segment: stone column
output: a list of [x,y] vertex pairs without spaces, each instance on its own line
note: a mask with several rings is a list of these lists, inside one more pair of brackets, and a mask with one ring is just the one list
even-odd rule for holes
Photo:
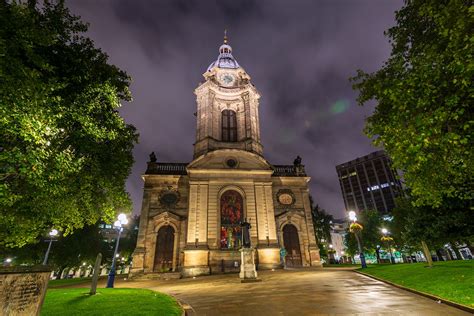
[[277,238],[275,217],[272,194],[272,182],[262,182],[260,183],[255,183],[258,231],[258,243],[257,247],[258,255],[258,265],[259,269],[269,269],[281,267],[279,252],[279,247]]
[[189,203],[188,222],[188,228],[186,244],[184,251],[184,259],[183,276],[193,276],[206,274],[210,274],[209,261],[209,251],[207,243],[207,228],[208,206],[208,181],[190,181]]
[[312,221],[310,201],[309,198],[309,191],[307,188],[303,190],[302,194],[303,196],[303,200],[305,212],[305,216],[306,228],[308,237],[309,245],[308,249],[310,257],[310,265],[317,267],[322,267],[322,264],[320,258],[319,248],[316,242],[315,232]]
[[151,189],[145,187],[143,196],[142,207],[140,216],[139,231],[137,239],[137,244],[132,256],[132,266],[129,273],[131,277],[140,273],[144,273],[145,257],[146,251],[145,245],[148,227],[149,215],[149,207],[151,196]]

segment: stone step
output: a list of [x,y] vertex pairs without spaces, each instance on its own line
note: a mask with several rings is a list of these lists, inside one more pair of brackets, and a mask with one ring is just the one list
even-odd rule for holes
[[135,275],[131,277],[131,279],[136,280],[167,280],[180,279],[182,276],[180,272],[166,272],[162,273],[147,273]]

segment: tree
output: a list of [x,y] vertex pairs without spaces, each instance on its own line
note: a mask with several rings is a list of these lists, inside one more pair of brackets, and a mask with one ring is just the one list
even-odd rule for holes
[[466,243],[472,247],[474,233],[474,224],[472,220],[472,215],[471,206],[468,201],[454,198],[445,198],[440,207],[422,206],[414,206],[409,193],[404,197],[397,198],[397,205],[393,210],[395,230],[396,234],[400,236],[402,243],[411,248],[422,248],[420,243],[425,242],[427,246],[433,249],[437,249],[442,248],[445,244],[450,243],[455,247],[456,242]]
[[[377,245],[380,245],[381,229],[384,224],[382,217],[376,210],[366,210],[358,213],[358,221],[362,226],[363,228],[360,234],[361,238],[362,248],[364,252],[371,253],[375,253],[377,249]],[[358,253],[357,244],[356,239],[353,233],[349,232],[349,228],[347,228],[345,239],[345,244],[348,254],[351,255]]]
[[313,203],[313,199],[310,199],[312,212],[312,217],[313,225],[317,243],[320,250],[320,256],[323,258],[327,258],[329,249],[327,249],[327,245],[331,243],[331,236],[332,224],[334,219],[332,215],[327,213],[324,209],[320,208],[319,205],[312,207]]
[[[48,264],[60,277],[63,271],[67,269],[72,269],[79,268],[84,262],[88,265],[93,264],[98,253],[102,251],[104,255],[111,257],[114,251],[103,252],[107,251],[103,238],[97,225],[88,225],[67,236],[59,236],[52,246],[48,260]],[[49,237],[43,237],[38,240],[39,242],[35,244],[31,244],[21,248],[6,248],[1,250],[10,257],[14,258],[16,265],[30,265],[39,264],[43,261],[48,243]]]
[[464,200],[472,200],[472,187],[474,171],[472,130],[474,122],[472,109],[474,102],[474,87],[472,79],[474,75],[474,42],[472,38],[474,27],[474,13],[472,1],[456,0],[405,0],[405,6],[395,14],[397,25],[391,28],[385,33],[389,38],[392,45],[391,55],[381,69],[374,73],[369,74],[359,70],[357,76],[351,79],[354,83],[353,87],[360,92],[358,99],[360,106],[374,99],[377,104],[374,114],[368,118],[365,131],[369,137],[374,137],[375,145],[383,145],[393,160],[395,167],[403,171],[406,184],[412,191],[412,202],[418,205],[428,205],[439,207],[445,198],[456,198]]
[[332,215],[327,213],[324,209],[320,208],[317,204],[312,210],[312,214],[313,224],[315,231],[316,236],[319,241],[322,239],[329,243],[331,242],[331,237],[332,223],[334,219]]
[[131,97],[128,87],[130,79],[126,73],[107,62],[107,55],[95,47],[93,41],[83,35],[88,27],[78,17],[72,16],[62,2],[46,1],[38,8],[34,0],[24,3],[0,1],[0,232],[0,245],[18,247],[35,242],[38,237],[53,227],[67,234],[86,225],[95,223],[101,218],[110,220],[116,211],[130,208],[131,203],[124,185],[133,164],[132,148],[138,137],[134,127],[126,124],[117,111],[121,100],[130,101]]

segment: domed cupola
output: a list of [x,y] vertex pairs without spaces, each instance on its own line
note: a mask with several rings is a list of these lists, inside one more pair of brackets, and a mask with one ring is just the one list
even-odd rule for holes
[[218,56],[216,61],[212,62],[207,69],[207,71],[211,71],[211,69],[215,67],[227,69],[234,69],[241,68],[236,60],[232,55],[232,49],[230,45],[228,45],[228,39],[225,33],[224,40],[224,44],[220,46],[219,51],[219,56]]

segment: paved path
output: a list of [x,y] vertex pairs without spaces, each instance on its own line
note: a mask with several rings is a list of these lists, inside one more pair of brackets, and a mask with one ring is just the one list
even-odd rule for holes
[[271,315],[444,315],[470,315],[470,314],[444,304],[439,304],[429,299],[394,287],[348,270],[326,269],[322,270],[266,271],[259,274],[262,282],[241,284],[236,274],[207,276],[194,279],[185,279],[169,281],[141,281],[131,282],[121,281],[117,282],[116,287],[137,287],[148,288],[173,295],[182,301],[191,305],[198,315],[256,315],[260,316]]

